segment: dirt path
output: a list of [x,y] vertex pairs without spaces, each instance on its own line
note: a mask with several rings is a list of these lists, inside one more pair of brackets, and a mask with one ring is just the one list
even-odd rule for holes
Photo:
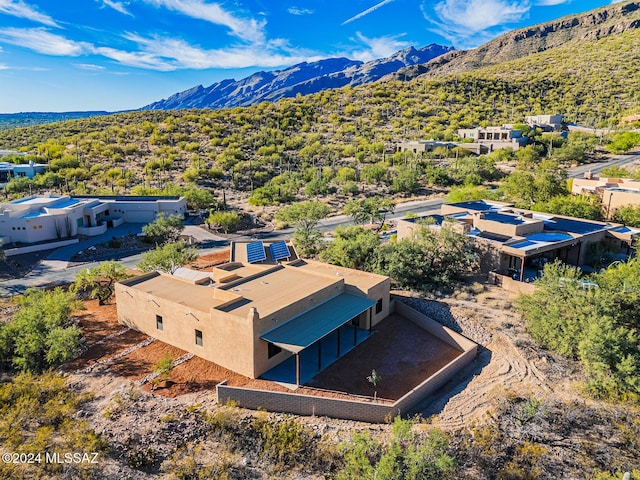
[[452,390],[453,396],[444,395],[439,405],[433,405],[434,409],[441,407],[441,411],[434,419],[434,424],[446,430],[451,431],[457,430],[469,425],[473,420],[482,420],[493,408],[497,399],[503,398],[508,391],[513,395],[528,397],[545,398],[552,390],[546,377],[532,362],[524,358],[506,335],[498,332],[493,335],[493,341],[489,344],[488,348],[480,353],[478,361],[482,364],[486,363],[468,383],[465,381],[462,392],[455,393],[456,387]]
[[464,292],[436,302],[424,301],[423,311],[442,323],[450,325],[482,345],[477,360],[457,376],[436,395],[424,402],[421,410],[425,416],[431,416],[433,424],[449,431],[456,431],[475,421],[481,421],[494,411],[498,401],[508,395],[530,398],[544,399],[550,396],[570,400],[579,397],[571,388],[571,376],[558,377],[557,371],[572,371],[565,364],[561,370],[554,364],[563,360],[551,357],[531,340],[520,316],[512,307],[510,294],[492,286],[484,286],[481,292],[474,293]]

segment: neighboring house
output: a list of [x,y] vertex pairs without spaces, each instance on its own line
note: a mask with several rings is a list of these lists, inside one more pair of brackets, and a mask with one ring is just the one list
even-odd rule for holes
[[210,278],[185,278],[154,272],[120,282],[116,286],[118,320],[123,324],[250,378],[257,378],[292,357],[296,360],[294,364],[296,384],[301,385],[300,353],[307,348],[317,352],[317,364],[305,365],[304,377],[309,377],[309,369],[317,373],[326,362],[326,357],[340,357],[368,335],[372,328],[390,314],[390,281],[387,277],[298,258],[292,247],[281,241],[266,245],[262,242],[232,243],[230,262],[213,268]]
[[416,153],[431,152],[438,147],[442,147],[448,149],[456,148],[457,144],[456,143],[435,141],[433,140],[421,140],[419,141],[409,141],[398,144],[397,150],[401,152],[409,152]]
[[[430,215],[432,223],[429,228],[440,228],[446,224],[474,239],[476,245],[482,253],[481,271],[495,271],[520,281],[531,281],[537,277],[545,263],[560,260],[568,264],[579,266],[587,264],[591,245],[605,244],[624,255],[630,255],[633,240],[640,235],[640,230],[628,228],[623,225],[582,219],[520,209],[506,203],[480,200],[442,205],[441,215]],[[419,223],[420,217],[398,221],[398,240],[416,235],[416,227]]]
[[36,174],[44,173],[47,166],[43,164],[37,164],[30,160],[28,164],[16,164],[5,162],[0,162],[0,186],[4,185],[14,178],[27,178],[31,179],[35,177]]
[[[478,153],[487,153],[499,149],[512,148],[514,151],[527,144],[527,138],[522,136],[522,132],[518,129],[514,129],[503,126],[493,126],[485,128],[479,127],[468,129],[459,129],[457,132],[458,137],[462,139],[471,139],[474,144],[479,144]],[[459,145],[464,148],[472,148],[471,146],[467,147],[466,144]]]
[[99,197],[47,196],[32,196],[0,204],[0,237],[5,245],[19,243],[27,244],[71,237],[78,235],[94,236],[106,232],[108,228],[125,223],[148,223],[153,221],[159,213],[186,215],[186,200],[180,197]]
[[544,131],[558,131],[562,129],[563,115],[557,114],[553,114],[551,115],[541,115],[529,116],[525,117],[525,122],[532,127],[536,127],[540,128]]
[[606,218],[611,218],[617,209],[626,206],[640,206],[640,180],[621,178],[599,177],[588,172],[583,179],[573,179],[571,193],[575,195],[595,195],[601,202],[604,214]]

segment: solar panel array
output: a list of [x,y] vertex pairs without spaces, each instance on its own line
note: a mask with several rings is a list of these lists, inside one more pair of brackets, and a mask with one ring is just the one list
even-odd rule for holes
[[247,259],[248,263],[253,263],[266,260],[266,254],[262,240],[257,242],[253,242],[246,245],[247,253]]
[[274,260],[278,260],[291,257],[291,255],[287,246],[284,241],[279,241],[270,244],[269,246],[271,258]]

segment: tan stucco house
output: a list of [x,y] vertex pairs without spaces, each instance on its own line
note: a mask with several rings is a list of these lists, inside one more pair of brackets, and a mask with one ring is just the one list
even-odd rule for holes
[[214,267],[209,277],[187,279],[155,272],[135,277],[117,284],[116,289],[118,319],[123,324],[250,378],[257,378],[294,355],[296,362],[296,384],[300,384],[299,353],[312,346],[318,351],[318,366],[322,365],[322,341],[330,335],[338,338],[338,358],[343,340],[353,337],[354,346],[359,332],[366,332],[390,314],[389,278],[382,276],[313,261],[298,259],[292,246],[281,242],[270,243],[232,243],[230,262]]

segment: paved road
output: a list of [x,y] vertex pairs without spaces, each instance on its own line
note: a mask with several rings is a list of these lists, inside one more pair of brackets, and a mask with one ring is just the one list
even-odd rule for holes
[[607,161],[582,165],[569,169],[569,178],[582,178],[586,172],[598,173],[605,168],[611,166],[616,166],[623,167],[628,164],[636,162],[640,162],[640,153],[611,156]]
[[[72,281],[81,270],[100,265],[100,261],[69,267],[67,263],[73,254],[90,246],[110,240],[114,235],[115,231],[110,231],[103,236],[56,250],[44,261],[23,278],[0,282],[0,298],[21,293],[28,288],[46,285],[67,283]],[[198,238],[201,242],[198,246],[199,253],[204,254],[214,252],[228,246],[229,240],[223,239],[197,227],[187,226],[184,232]],[[421,201],[411,201],[400,204],[391,218],[403,218],[408,212],[421,213],[439,209],[444,200],[441,199]],[[290,228],[266,234],[261,234],[253,236],[238,236],[231,240],[248,240],[252,238],[257,238],[273,240],[291,238],[294,229]],[[347,216],[335,216],[322,221],[320,228],[323,231],[331,231],[342,225],[352,224],[351,218]],[[116,259],[125,266],[132,268],[140,261],[142,253]],[[133,225],[124,224],[122,231],[116,232],[121,235],[129,234]]]

